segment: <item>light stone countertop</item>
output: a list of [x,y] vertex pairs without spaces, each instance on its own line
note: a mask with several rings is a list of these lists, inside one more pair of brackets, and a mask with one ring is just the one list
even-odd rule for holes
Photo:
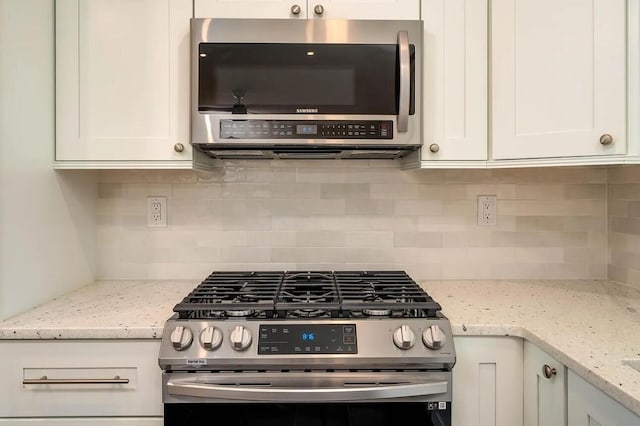
[[163,281],[99,281],[59,297],[0,323],[0,339],[160,339],[165,322],[173,313],[172,308],[199,284],[199,280]]
[[[606,281],[584,280],[479,280],[460,281],[428,281],[421,284],[433,298],[442,305],[444,314],[450,319],[454,335],[518,336],[527,339],[640,416],[640,373],[621,362],[626,359],[640,359],[640,290]],[[165,322],[173,313],[172,308],[199,284],[199,280],[153,281],[100,281],[60,297],[0,323],[0,339],[159,339]]]
[[626,359],[640,359],[640,290],[607,281],[583,280],[521,280],[479,281],[431,281],[422,283],[423,288],[443,307],[442,313],[450,319],[454,335],[475,336],[479,335],[498,336],[505,335],[521,337],[530,341],[591,383],[640,416],[640,373],[621,362]]

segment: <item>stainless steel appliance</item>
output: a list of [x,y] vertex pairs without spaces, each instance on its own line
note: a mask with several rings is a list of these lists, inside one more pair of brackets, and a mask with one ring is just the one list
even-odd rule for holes
[[159,364],[163,371],[163,397],[166,425],[207,425],[212,418],[232,418],[240,425],[388,425],[398,421],[409,421],[413,424],[451,426],[452,369],[456,359],[450,324],[440,312],[441,307],[403,271],[350,272],[346,271],[288,272],[214,272],[173,308],[175,313],[165,324],[159,355]]
[[421,146],[421,127],[420,92],[422,27],[419,21],[252,19],[193,19],[191,28],[192,42],[192,81],[191,142],[197,148],[216,158],[399,158]]

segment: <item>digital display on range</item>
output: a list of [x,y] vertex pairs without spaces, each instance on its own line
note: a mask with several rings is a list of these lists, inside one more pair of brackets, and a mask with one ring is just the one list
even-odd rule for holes
[[300,124],[296,125],[296,134],[303,135],[316,135],[317,133],[317,125],[305,124]]
[[316,324],[308,325],[294,324],[290,325],[276,324],[263,324],[259,326],[258,353],[266,355],[291,354],[307,355],[312,354],[336,354],[345,353],[352,354],[357,353],[357,340],[355,324]]

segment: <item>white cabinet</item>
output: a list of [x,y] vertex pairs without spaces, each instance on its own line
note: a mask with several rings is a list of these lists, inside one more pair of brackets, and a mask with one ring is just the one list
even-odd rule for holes
[[523,383],[522,379],[523,359],[523,339],[508,337],[466,337],[454,337],[456,352],[456,364],[453,369],[453,382],[452,419],[454,425],[465,426],[517,426],[523,424]]
[[189,70],[189,33],[193,7],[192,0],[56,0],[56,167],[80,167],[95,168],[115,166],[148,167],[191,167],[192,153],[189,141],[190,81]]
[[568,426],[640,426],[640,418],[617,402],[571,371],[568,371]]
[[567,422],[566,409],[566,391],[567,385],[566,381],[567,371],[565,366],[530,342],[524,341],[524,426],[566,426]]
[[[13,341],[0,342],[0,420],[5,423],[17,424],[18,419],[41,419],[42,424],[60,424],[48,419],[54,417],[77,418],[75,425],[93,424],[93,420],[83,419],[89,417],[129,417],[108,424],[117,424],[121,426],[139,424],[157,424],[157,420],[163,415],[161,372],[157,362],[160,341],[112,340],[90,341]],[[137,417],[152,417],[152,419],[137,419]]]
[[626,0],[493,0],[491,6],[491,142],[493,159],[514,159],[611,155],[626,153],[626,50],[627,42]]
[[420,14],[419,5],[419,0],[284,0],[194,0],[195,17],[202,18],[297,18],[301,19],[322,18],[332,19],[337,18],[362,19],[419,19]]
[[421,158],[424,167],[438,166],[438,162],[462,160],[487,160],[487,114],[488,104],[487,89],[488,71],[487,40],[488,5],[486,0],[422,0],[422,16],[424,27],[423,96],[424,120],[424,134]]

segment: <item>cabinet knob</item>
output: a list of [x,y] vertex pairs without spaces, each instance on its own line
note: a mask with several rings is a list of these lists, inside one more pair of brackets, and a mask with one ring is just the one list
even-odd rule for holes
[[174,150],[179,153],[184,151],[184,145],[181,143],[176,143],[174,146]]
[[440,149],[438,144],[434,143],[429,146],[429,150],[433,153],[437,153],[439,150]]
[[548,379],[549,379],[556,375],[557,373],[556,369],[546,364],[542,367],[542,372],[544,377]]
[[291,6],[291,13],[295,15],[299,15],[301,12],[301,7],[299,5],[295,4]]
[[604,134],[600,137],[599,142],[603,145],[608,145],[612,143],[613,141],[613,137],[609,134]]
[[320,15],[322,15],[324,12],[324,7],[321,5],[319,4],[315,6],[314,9],[315,14]]

